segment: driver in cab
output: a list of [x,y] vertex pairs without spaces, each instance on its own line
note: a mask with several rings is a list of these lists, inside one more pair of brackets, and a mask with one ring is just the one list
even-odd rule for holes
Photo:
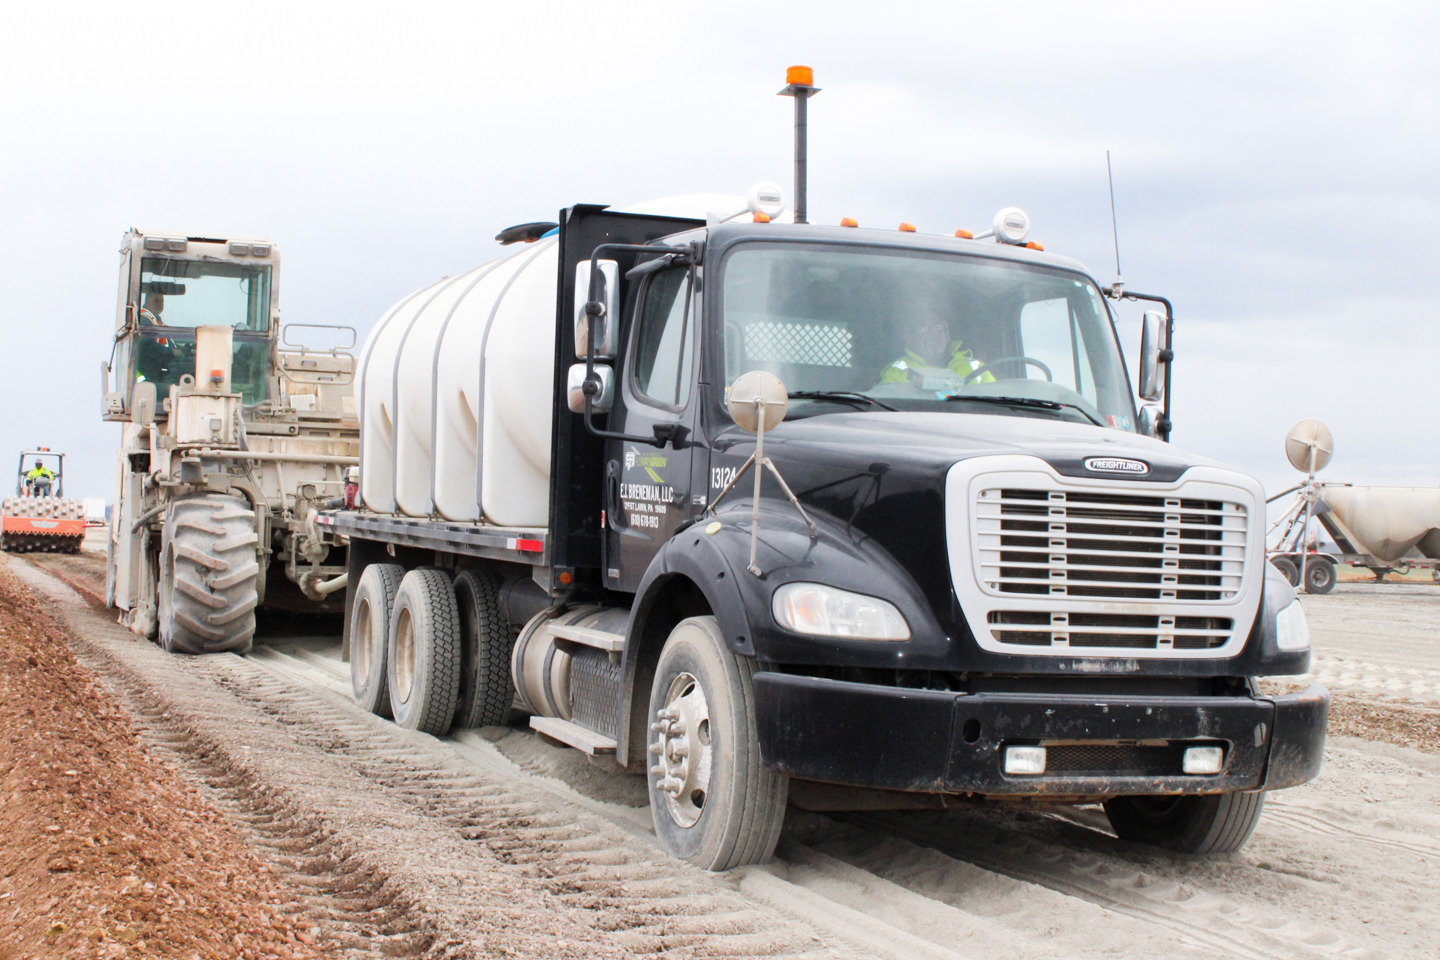
[[906,335],[903,355],[885,367],[878,383],[905,383],[910,381],[910,371],[919,368],[938,368],[947,369],[967,382],[972,379],[977,382],[994,382],[995,378],[959,339],[951,340],[949,326],[941,313],[933,307],[919,313]]
[[165,325],[161,316],[164,309],[164,298],[163,294],[151,291],[145,295],[139,315],[141,324],[152,325]]

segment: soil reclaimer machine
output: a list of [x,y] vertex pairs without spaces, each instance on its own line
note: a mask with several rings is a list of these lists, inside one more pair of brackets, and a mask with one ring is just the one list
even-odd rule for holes
[[[358,462],[358,426],[352,401],[354,329],[292,324],[281,330],[278,306],[279,254],[271,240],[258,237],[204,237],[130,230],[122,240],[120,294],[111,359],[102,365],[104,419],[122,424],[107,566],[107,600],[131,629],[176,652],[246,651],[252,643],[257,606],[321,612],[340,608],[333,581],[345,573],[345,551],[334,535],[313,525],[315,510],[342,496],[345,468]],[[303,329],[337,343],[328,349],[311,349],[289,339]]]

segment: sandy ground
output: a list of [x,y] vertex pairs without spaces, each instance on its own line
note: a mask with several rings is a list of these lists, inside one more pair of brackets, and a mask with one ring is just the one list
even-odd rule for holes
[[[966,807],[950,811],[829,816],[791,812],[775,863],[713,877],[676,864],[655,848],[640,782],[602,770],[519,729],[494,728],[442,740],[406,733],[355,709],[348,699],[344,668],[325,648],[290,639],[251,657],[172,658],[128,636],[66,589],[16,564],[71,636],[79,658],[134,722],[152,758],[173,768],[229,819],[314,917],[320,945],[346,956],[715,956],[1119,958],[1430,957],[1440,955],[1440,754],[1436,754],[1440,692],[1440,588],[1422,584],[1342,584],[1328,597],[1305,598],[1316,648],[1314,676],[1333,688],[1337,703],[1325,768],[1314,784],[1273,794],[1251,843],[1238,854],[1196,861],[1117,841],[1099,810]],[[94,564],[81,557],[43,561],[94,594]]]

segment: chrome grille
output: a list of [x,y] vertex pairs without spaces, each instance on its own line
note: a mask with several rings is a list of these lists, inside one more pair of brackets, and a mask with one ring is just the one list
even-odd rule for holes
[[[974,503],[977,578],[984,592],[1002,596],[1158,601],[1198,603],[1231,601],[1240,591],[1244,576],[1248,518],[1244,504],[1220,500],[1046,489],[998,488],[980,489]],[[1164,636],[1169,625],[1157,623],[1153,637]]]
[[1223,646],[1230,638],[1234,621],[1229,618],[1030,610],[1022,611],[994,610],[987,615],[992,635],[1001,643],[1037,647],[1064,645],[1074,648],[1097,648],[1162,650],[1213,649]]

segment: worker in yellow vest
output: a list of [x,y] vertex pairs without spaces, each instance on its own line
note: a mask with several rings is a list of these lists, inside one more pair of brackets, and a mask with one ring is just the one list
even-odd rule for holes
[[34,467],[25,474],[25,483],[32,496],[50,496],[51,490],[55,475],[44,464],[42,460],[37,460]]
[[951,340],[949,326],[942,315],[932,310],[921,314],[905,339],[906,352],[882,371],[879,383],[895,383],[908,382],[911,368],[945,368],[963,378],[982,371],[973,379],[977,382],[994,382],[995,378],[959,339]]

